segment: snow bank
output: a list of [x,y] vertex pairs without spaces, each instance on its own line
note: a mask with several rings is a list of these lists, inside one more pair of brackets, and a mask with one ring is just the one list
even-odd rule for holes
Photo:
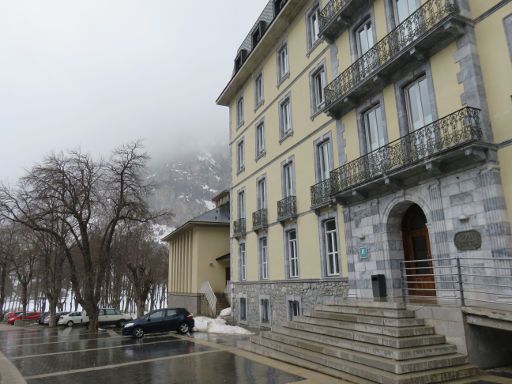
[[194,317],[195,325],[194,330],[198,332],[212,333],[223,334],[248,335],[253,334],[242,327],[234,326],[227,325],[225,320],[220,318],[214,319],[207,317]]
[[222,310],[219,315],[220,318],[228,317],[232,315],[232,312],[231,307],[229,307]]

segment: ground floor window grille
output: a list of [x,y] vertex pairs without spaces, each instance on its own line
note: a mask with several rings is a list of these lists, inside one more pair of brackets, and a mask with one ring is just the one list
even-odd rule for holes
[[247,307],[246,298],[240,298],[240,321],[246,321],[247,319]]
[[260,311],[261,323],[263,323],[268,324],[270,320],[270,304],[269,299],[261,299],[260,302]]
[[296,300],[290,300],[289,302],[288,300],[289,314],[289,319],[292,320],[293,320],[294,317],[301,316],[301,313],[300,302]]

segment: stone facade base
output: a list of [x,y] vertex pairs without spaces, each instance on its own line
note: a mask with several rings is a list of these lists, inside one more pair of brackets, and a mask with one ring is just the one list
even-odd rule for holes
[[172,308],[184,308],[195,315],[207,316],[211,316],[208,306],[203,294],[197,293],[182,293],[168,292],[168,306]]
[[[299,303],[299,307],[300,314],[309,314],[313,310],[315,305],[319,304],[325,297],[330,297],[335,296],[341,298],[346,298],[348,291],[348,279],[330,279],[328,280],[313,280],[279,281],[233,283],[234,290],[233,311],[233,315],[236,322],[243,325],[256,328],[269,328],[273,325],[279,325],[289,320],[292,315],[289,302],[294,301]],[[269,323],[262,323],[261,318],[261,299],[269,300],[270,308]],[[246,299],[246,319],[241,319],[240,299]]]

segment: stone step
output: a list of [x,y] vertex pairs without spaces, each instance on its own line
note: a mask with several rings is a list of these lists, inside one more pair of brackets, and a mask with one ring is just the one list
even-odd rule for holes
[[360,384],[378,383],[381,384],[422,384],[445,383],[473,376],[479,374],[479,369],[474,366],[466,364],[454,367],[435,369],[424,372],[419,372],[399,375],[391,373],[357,363],[347,361],[294,347],[289,345],[279,343],[259,337],[254,337],[252,344],[246,344],[243,348],[258,354],[317,371],[355,383]]
[[374,384],[374,382],[349,374],[345,372],[306,360],[301,357],[297,357],[287,354],[247,341],[248,342],[243,342],[238,345],[241,349],[263,356],[277,360],[300,367],[304,368],[328,375],[342,380],[348,382],[358,384]]
[[424,326],[425,324],[424,319],[408,318],[389,318],[381,317],[346,314],[330,311],[324,311],[314,310],[310,317],[313,317],[357,323],[380,325],[391,327],[405,327]]
[[376,308],[372,308],[357,306],[334,305],[317,305],[314,310],[320,311],[341,313],[344,314],[349,314],[366,316],[370,316],[396,319],[397,318],[414,318],[415,316],[414,311],[403,309]]
[[355,300],[353,299],[344,299],[339,297],[333,296],[323,297],[320,303],[323,305],[332,305],[352,307],[371,308],[378,308],[393,309],[397,310],[406,309],[406,304],[400,301],[379,301],[360,299]]
[[418,336],[434,335],[435,331],[433,327],[427,326],[399,327],[392,327],[380,325],[376,325],[341,321],[339,320],[332,320],[325,318],[318,318],[307,316],[294,317],[294,323],[299,323],[315,325],[322,327],[328,327],[333,328],[379,335],[384,335],[396,338]]
[[331,327],[312,324],[305,322],[292,321],[284,323],[283,327],[315,334],[322,335],[349,340],[399,349],[406,348],[421,347],[437,345],[446,343],[446,338],[442,335],[431,334],[422,336],[402,337],[396,337],[363,332],[356,330],[348,330]]
[[372,355],[343,348],[325,345],[320,343],[296,338],[281,334],[270,332],[262,332],[259,337],[283,344],[299,348],[305,351],[315,352],[344,360],[358,363],[393,373],[400,374],[422,371],[466,364],[467,360],[466,356],[454,353],[447,355],[431,357],[419,358],[401,361],[395,361],[388,358]]

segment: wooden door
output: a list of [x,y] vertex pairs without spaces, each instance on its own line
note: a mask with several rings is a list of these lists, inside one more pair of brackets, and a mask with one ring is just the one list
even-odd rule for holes
[[414,205],[409,208],[404,216],[402,227],[405,260],[410,262],[406,263],[407,269],[407,274],[408,294],[412,296],[436,296],[436,292],[434,272],[432,261],[429,236],[425,215],[419,206]]

